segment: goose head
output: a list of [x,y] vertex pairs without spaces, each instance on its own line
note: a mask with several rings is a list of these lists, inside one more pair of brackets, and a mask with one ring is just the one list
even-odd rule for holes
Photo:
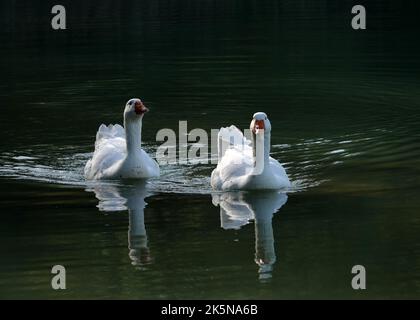
[[258,112],[253,115],[253,118],[250,125],[250,130],[255,134],[261,134],[259,133],[269,134],[271,131],[271,124],[267,116],[264,112]]
[[124,118],[127,120],[138,120],[142,118],[145,113],[149,111],[149,110],[143,103],[140,99],[136,98],[131,98],[127,103],[125,107],[124,114]]

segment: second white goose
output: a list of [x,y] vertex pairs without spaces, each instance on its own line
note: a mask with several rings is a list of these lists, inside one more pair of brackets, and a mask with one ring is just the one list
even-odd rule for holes
[[[270,156],[271,124],[266,114],[262,112],[257,112],[253,116],[250,126],[252,134],[252,141],[247,140],[239,129],[234,126],[220,129],[218,138],[219,142],[218,146],[219,156],[218,166],[213,170],[211,177],[211,186],[216,190],[246,190],[269,189],[273,190],[290,188],[290,182],[285,170],[281,164]],[[223,146],[226,143],[230,145],[225,152]]]

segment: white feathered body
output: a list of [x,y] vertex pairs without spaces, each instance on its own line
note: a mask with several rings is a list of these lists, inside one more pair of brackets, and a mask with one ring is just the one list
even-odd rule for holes
[[86,164],[84,172],[87,179],[93,179],[97,180],[104,179],[143,179],[159,176],[159,166],[143,149],[139,148],[132,150],[129,154],[127,151],[126,136],[124,128],[119,124],[106,126],[102,124],[97,132],[95,144],[95,149],[92,157]]
[[250,141],[244,137],[242,132],[233,125],[227,128],[221,128],[218,139],[227,142],[235,141],[220,157],[217,167],[213,171],[211,177],[211,184],[214,190],[247,190],[268,189],[273,190],[282,189],[290,187],[290,183],[285,170],[279,162],[271,157],[268,158],[268,163],[266,163],[261,173],[255,175],[255,161]]

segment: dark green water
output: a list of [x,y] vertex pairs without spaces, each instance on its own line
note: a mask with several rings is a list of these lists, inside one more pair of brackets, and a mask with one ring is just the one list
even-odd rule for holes
[[[0,147],[0,298],[386,298],[420,298],[420,79],[420,48],[414,3],[370,2],[366,5],[368,30],[358,32],[350,28],[352,1],[212,1],[135,1],[74,4],[67,0],[61,3],[67,7],[68,30],[54,32],[50,27],[51,1],[2,1],[0,8],[0,124],[2,137]],[[145,116],[143,128],[144,147],[153,155],[157,147],[156,132],[162,128],[178,128],[178,120],[188,120],[188,128],[210,129],[233,124],[246,129],[254,112],[266,111],[272,123],[272,156],[283,163],[294,185],[290,194],[225,195],[219,205],[208,184],[214,164],[162,166],[162,177],[144,185],[110,184],[86,184],[81,173],[92,151],[96,130],[101,123],[121,123],[124,104],[131,97],[141,97],[152,111]],[[62,263],[67,269],[67,290],[51,290],[51,266]],[[358,263],[367,268],[367,291],[353,291],[351,268]],[[256,262],[265,260],[262,272]]]

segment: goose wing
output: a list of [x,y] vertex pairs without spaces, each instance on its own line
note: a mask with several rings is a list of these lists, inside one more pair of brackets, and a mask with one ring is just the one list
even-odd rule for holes
[[97,134],[96,133],[95,149],[91,159],[86,164],[84,172],[87,179],[95,179],[100,178],[103,171],[107,169],[117,162],[125,158],[126,154],[126,148],[125,133],[123,127],[117,124],[107,126],[103,124],[99,127]]

